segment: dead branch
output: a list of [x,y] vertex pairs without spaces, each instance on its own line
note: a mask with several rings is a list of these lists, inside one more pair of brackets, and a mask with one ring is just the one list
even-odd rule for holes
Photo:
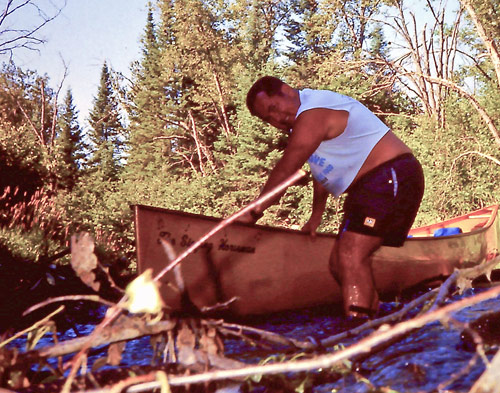
[[224,95],[218,74],[215,68],[211,62],[212,66],[212,71],[216,87],[218,94],[220,106],[220,110],[222,114],[223,122],[222,122],[224,133],[225,131],[226,139],[229,141],[232,128],[229,121],[229,117],[225,108]]
[[436,290],[432,290],[412,301],[400,310],[396,312],[381,318],[369,321],[355,328],[321,340],[320,344],[325,347],[331,347],[348,338],[356,336],[370,329],[374,329],[389,323],[401,320],[406,315],[415,308],[425,303],[436,295]]
[[[12,53],[15,49],[22,48],[31,50],[35,50],[37,45],[45,42],[45,40],[37,35],[45,26],[59,16],[68,1],[64,0],[63,6],[57,8],[50,17],[32,0],[24,0],[18,4],[14,4],[14,0],[8,0],[5,5],[3,11],[0,11],[0,28],[9,19],[27,20],[31,19],[25,16],[18,15],[29,7],[34,7],[37,15],[42,19],[32,27],[24,28],[4,28],[0,33],[4,37],[0,42],[0,54]],[[52,6],[55,3],[50,2]]]
[[161,136],[155,137],[151,139],[153,141],[167,139],[165,140],[176,139],[183,139],[187,140],[190,139],[186,137],[181,135],[171,135],[169,136]]
[[432,306],[428,311],[433,311],[440,306],[448,295],[453,285],[457,284],[461,292],[463,289],[471,287],[471,281],[484,274],[489,278],[491,271],[497,266],[500,261],[500,258],[492,258],[491,260],[487,260],[486,262],[471,268],[457,269],[447,279],[441,286]]
[[453,285],[455,284],[457,280],[460,273],[459,270],[455,270],[451,276],[442,284],[436,297],[433,304],[429,310],[430,311],[432,311],[436,309],[442,305],[444,301],[448,296],[452,286]]
[[191,111],[189,109],[188,114],[190,120],[193,139],[195,143],[199,161],[199,168],[202,175],[202,176],[206,176],[206,173],[204,167],[204,163],[203,157],[201,152],[201,148],[200,144],[199,137],[195,121]]
[[488,53],[493,64],[497,78],[497,83],[500,88],[500,53],[496,45],[495,40],[487,32],[484,25],[475,11],[470,0],[460,0],[461,4],[466,8],[473,22],[476,27],[477,32],[483,42],[484,46]]
[[262,340],[265,340],[275,344],[294,348],[305,349],[312,349],[316,346],[311,342],[305,342],[283,336],[276,333],[248,326],[241,325],[232,323],[227,323],[223,322],[219,324],[216,322],[207,322],[210,324],[218,328],[225,328],[227,333],[231,333],[240,337],[245,333],[248,333],[256,335]]
[[[102,345],[106,345],[117,342],[130,340],[150,335],[155,335],[169,331],[175,327],[175,321],[170,320],[166,321],[162,320],[154,324],[149,324],[145,318],[137,317],[130,317],[122,316],[111,326],[104,328],[97,337],[94,338],[93,343],[95,347]],[[86,344],[88,337],[80,337],[62,342],[55,345],[47,346],[31,351],[41,357],[45,358],[49,358],[61,356],[77,352]],[[29,356],[30,352],[26,352],[26,356]]]
[[65,295],[67,296],[62,296],[48,299],[33,306],[29,308],[23,312],[23,316],[24,316],[34,311],[44,307],[50,304],[67,301],[80,301],[84,300],[87,301],[91,301],[103,304],[109,306],[113,306],[114,303],[101,298],[97,295]]
[[454,159],[450,168],[450,178],[457,161],[462,158],[469,155],[478,155],[491,161],[498,165],[500,165],[500,160],[496,159],[496,158],[484,153],[477,151],[468,151],[461,154]]
[[493,137],[495,142],[500,146],[500,133],[495,125],[493,120],[488,114],[485,110],[473,96],[467,92],[462,88],[454,83],[448,80],[433,77],[426,75],[421,74],[420,76],[433,83],[443,85],[455,91],[468,100],[473,106],[486,124],[491,133]]
[[[391,327],[384,325],[367,337],[344,349],[333,353],[316,357],[311,359],[244,367],[231,370],[219,370],[188,376],[175,376],[169,377],[169,383],[173,386],[204,383],[213,381],[229,379],[236,379],[253,375],[269,375],[317,370],[332,367],[340,362],[361,354],[369,353],[374,348],[386,342],[436,321],[448,319],[452,313],[473,305],[500,296],[500,286],[495,286],[489,290],[471,297],[463,299],[432,312],[427,313],[407,321],[402,322]],[[145,386],[136,386],[137,390],[130,388],[127,392],[137,392],[144,391]],[[91,390],[86,393],[108,393],[110,389]],[[153,382],[147,385],[148,389],[160,387],[157,383]]]
[[[251,210],[277,195],[288,187],[296,182],[301,178],[305,176],[304,170],[299,170],[273,189],[239,211],[222,221],[204,236],[188,248],[157,275],[154,279],[157,283],[167,273],[171,270],[207,240],[222,229],[226,227]],[[81,366],[88,350],[101,335],[102,330],[104,329],[120,316],[123,307],[127,301],[127,296],[123,296],[121,300],[113,307],[109,309],[105,319],[99,324],[89,336],[85,338],[85,342],[76,356],[73,358],[70,372],[62,389],[62,393],[68,393],[78,370]]]
[[41,326],[45,324],[55,315],[63,311],[64,310],[64,306],[60,306],[60,307],[30,327],[13,335],[13,336],[6,340],[2,342],[0,342],[0,348],[4,347],[6,345],[16,339],[31,331],[36,329]]

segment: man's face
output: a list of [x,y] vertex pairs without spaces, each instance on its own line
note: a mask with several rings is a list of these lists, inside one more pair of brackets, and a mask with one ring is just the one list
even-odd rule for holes
[[268,96],[264,91],[257,94],[254,106],[255,113],[260,119],[279,129],[288,132],[292,127],[296,116],[291,107],[290,99],[284,95],[278,95]]

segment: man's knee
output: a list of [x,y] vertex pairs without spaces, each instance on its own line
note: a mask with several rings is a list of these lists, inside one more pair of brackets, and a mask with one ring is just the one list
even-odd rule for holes
[[341,282],[345,273],[351,271],[355,271],[359,268],[365,268],[371,264],[371,256],[380,246],[382,242],[382,239],[350,232],[345,232],[337,239],[331,254],[329,264],[330,271],[337,282]]

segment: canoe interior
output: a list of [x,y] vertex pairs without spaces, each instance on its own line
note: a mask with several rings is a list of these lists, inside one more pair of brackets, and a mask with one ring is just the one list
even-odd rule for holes
[[[232,224],[208,239],[199,249],[182,261],[181,268],[190,298],[199,307],[211,306],[236,298],[229,307],[229,312],[241,316],[266,313],[341,302],[340,290],[330,273],[328,267],[329,256],[336,238],[333,234],[319,234],[315,239],[299,231],[256,225]],[[494,206],[460,217],[446,221],[447,225],[461,225],[464,233],[454,236],[434,237],[420,233],[431,233],[441,224],[415,229],[415,237],[408,239],[401,248],[383,247],[375,253],[372,262],[377,289],[383,295],[395,295],[423,282],[431,284],[451,274],[455,268],[470,267],[497,254],[500,241],[500,224],[496,213],[499,206]],[[221,219],[140,205],[134,205],[137,252],[139,273],[151,267],[155,275],[169,263],[159,239],[169,240],[178,255],[211,230]],[[161,293],[166,303],[173,309],[180,308],[180,296],[171,272],[162,279]]]
[[464,233],[472,232],[481,228],[490,226],[497,215],[498,205],[493,205],[467,214],[437,223],[412,229],[409,234],[415,237],[424,237],[433,236],[434,232],[439,229],[445,228],[458,227]]

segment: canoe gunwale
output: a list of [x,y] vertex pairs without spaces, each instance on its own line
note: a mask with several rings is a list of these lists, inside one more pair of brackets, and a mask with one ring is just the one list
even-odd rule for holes
[[[466,220],[471,216],[480,212],[491,210],[488,221],[481,227],[468,232],[451,235],[435,237],[433,235],[410,237],[406,239],[407,242],[434,241],[451,238],[455,238],[471,236],[488,230],[494,224],[498,211],[499,205],[497,204],[482,208],[464,215],[447,220],[442,221],[441,224],[449,222],[451,223]],[[224,219],[211,216],[157,207],[139,204],[134,204],[130,206],[133,210],[136,217],[139,209],[154,211],[192,218],[199,219],[214,221],[214,225]],[[304,236],[310,236],[309,234],[295,229],[258,224],[253,224],[235,223],[235,225],[251,227],[276,232],[286,232]],[[337,234],[317,232],[317,237],[336,238]],[[420,230],[424,228],[430,228],[435,225],[430,225],[411,229],[415,230]],[[136,240],[137,238],[137,225],[136,227]]]

